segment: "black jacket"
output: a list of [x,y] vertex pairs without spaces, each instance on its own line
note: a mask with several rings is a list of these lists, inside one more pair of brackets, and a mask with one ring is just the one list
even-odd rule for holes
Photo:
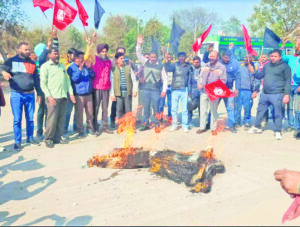
[[281,60],[278,62],[274,63],[270,62],[266,64],[262,70],[254,73],[254,77],[258,79],[264,79],[263,90],[264,94],[280,94],[278,93],[290,94],[291,74],[291,70],[289,66]]

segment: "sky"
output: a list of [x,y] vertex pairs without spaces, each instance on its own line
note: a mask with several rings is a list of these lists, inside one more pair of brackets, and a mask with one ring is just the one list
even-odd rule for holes
[[[226,20],[233,16],[239,18],[241,22],[247,26],[248,25],[247,18],[250,17],[253,12],[253,6],[259,4],[260,0],[248,0],[244,1],[240,0],[98,0],[106,12],[102,18],[99,30],[101,32],[105,20],[111,15],[121,14],[128,15],[141,19],[143,19],[144,23],[151,18],[156,17],[164,24],[171,27],[171,16],[174,11],[184,9],[189,9],[199,7],[201,7],[208,10],[208,12],[216,12],[222,20]],[[30,20],[25,24],[30,27],[50,25],[52,20],[53,10],[46,10],[47,20],[39,8],[34,8],[31,0],[22,0],[22,7],[30,18]],[[90,17],[88,20],[89,28],[93,28],[94,24],[93,18],[94,12],[94,0],[80,0]],[[81,30],[83,29],[80,21],[77,15],[74,25]],[[75,0],[67,0],[65,1],[77,9]],[[48,0],[53,3],[54,3],[54,0]]]

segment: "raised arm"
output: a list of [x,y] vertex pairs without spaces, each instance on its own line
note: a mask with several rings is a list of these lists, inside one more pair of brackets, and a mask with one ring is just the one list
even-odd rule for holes
[[144,57],[142,53],[142,45],[144,41],[143,36],[139,35],[137,40],[136,53],[138,60],[142,63],[140,64],[145,65],[146,61],[147,63],[147,58]]

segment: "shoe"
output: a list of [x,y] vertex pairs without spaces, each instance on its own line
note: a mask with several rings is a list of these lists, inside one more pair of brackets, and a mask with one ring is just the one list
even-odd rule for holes
[[183,130],[186,134],[187,132],[188,134],[189,130],[188,128],[184,128]]
[[282,138],[281,133],[279,132],[275,132],[275,136],[276,140],[281,140]]
[[200,134],[206,132],[204,131],[208,131],[205,129],[200,129],[195,132],[198,134]]
[[[234,125],[236,129],[243,127],[241,125],[241,124],[236,123],[235,125]],[[249,127],[250,129],[250,125],[248,123]]]
[[84,134],[85,136],[84,132],[80,132],[79,134],[78,132],[78,137],[79,139],[84,138]]
[[188,129],[192,129],[194,126],[191,122],[188,126]]
[[206,130],[209,130],[210,128],[210,123],[207,123],[206,126]]
[[250,124],[248,124],[248,123],[244,125],[244,129],[248,131],[251,127]]
[[69,135],[68,134],[64,134],[63,136],[62,134],[62,138],[66,140],[70,139],[69,138]]
[[146,125],[142,125],[140,129],[138,130],[140,131],[144,131],[149,130],[152,128],[150,126]]
[[14,150],[19,151],[23,150],[22,149],[21,144],[14,144]]
[[169,131],[173,132],[177,130],[178,128],[178,126],[172,126],[170,130]]
[[0,152],[6,151],[6,148],[1,146],[0,147]]
[[101,132],[109,134],[113,134],[113,132],[107,128],[101,130],[103,131]]
[[101,134],[97,131],[92,131],[91,130],[90,135],[97,137]]
[[30,144],[40,146],[40,143],[32,138],[28,140],[27,139],[27,144]]
[[291,127],[287,127],[285,130],[285,132],[291,132],[295,130]]
[[51,148],[55,147],[54,146],[54,142],[51,140],[45,140],[45,143],[46,147]]
[[69,142],[69,140],[62,137],[61,138],[59,141],[55,140],[54,141],[53,143],[56,144],[68,144]]
[[115,126],[115,121],[111,121],[110,127],[113,129],[115,129],[116,125]]
[[300,130],[296,130],[298,131],[295,131],[293,136],[295,137],[293,138],[300,139]]
[[39,141],[42,141],[46,138],[42,135],[39,135],[39,134],[35,137],[37,137]]
[[216,136],[218,134],[217,131],[218,130],[212,130],[211,132],[213,136]]
[[263,130],[259,128],[257,128],[254,126],[252,127],[248,130],[248,133],[253,134],[259,134],[263,132]]

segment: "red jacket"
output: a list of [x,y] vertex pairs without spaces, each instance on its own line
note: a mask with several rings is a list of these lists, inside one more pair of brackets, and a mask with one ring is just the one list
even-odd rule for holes
[[93,81],[93,89],[102,90],[109,90],[111,87],[110,72],[111,74],[112,65],[111,61],[108,59],[101,59],[100,57],[96,56],[96,61],[92,68],[93,69],[95,73],[95,77]]

